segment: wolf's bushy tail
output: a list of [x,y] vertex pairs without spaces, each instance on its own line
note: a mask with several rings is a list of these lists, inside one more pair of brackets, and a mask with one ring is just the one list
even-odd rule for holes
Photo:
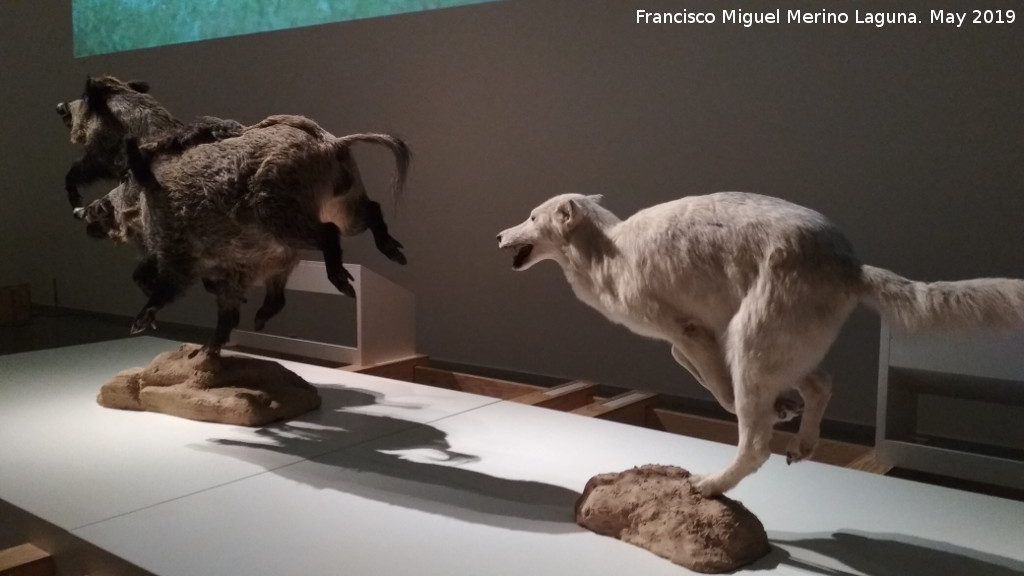
[[997,278],[990,278],[928,283],[910,280],[887,270],[865,265],[862,270],[865,289],[861,296],[861,301],[877,311],[890,323],[910,331],[953,331],[985,328],[1004,329],[1024,329],[1024,280]]
[[384,146],[390,150],[395,157],[396,167],[396,175],[392,181],[391,186],[392,197],[397,202],[401,195],[409,169],[412,156],[408,145],[401,139],[390,134],[378,133],[358,133],[336,138],[334,142],[335,146],[341,148],[347,148],[353,144],[361,142],[376,144]]

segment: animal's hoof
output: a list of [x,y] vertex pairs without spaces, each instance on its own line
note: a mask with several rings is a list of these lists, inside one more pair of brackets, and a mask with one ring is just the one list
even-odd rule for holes
[[403,245],[394,238],[389,237],[377,244],[377,249],[389,259],[401,265],[405,265],[407,262],[406,258],[402,251]]
[[130,334],[133,335],[138,334],[150,329],[155,330],[156,326],[155,322],[151,320],[141,319],[137,319],[133,324],[130,329]]
[[354,278],[346,268],[342,267],[341,270],[341,274],[329,274],[328,277],[329,281],[335,286],[338,291],[347,296],[355,298],[356,294],[351,282]]
[[156,329],[155,318],[156,311],[150,307],[146,307],[136,316],[131,327],[130,332],[133,335],[146,331],[148,329]]

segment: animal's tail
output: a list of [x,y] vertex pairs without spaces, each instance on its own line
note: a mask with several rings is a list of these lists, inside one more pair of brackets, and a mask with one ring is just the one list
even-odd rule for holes
[[997,278],[972,279],[960,281],[925,283],[909,280],[887,270],[865,265],[862,270],[865,289],[860,301],[876,310],[890,323],[909,331],[953,331],[983,328],[1006,329],[1024,329],[1024,280]]
[[372,143],[387,147],[395,157],[396,167],[396,175],[391,184],[392,197],[397,202],[401,195],[409,169],[412,157],[411,152],[407,144],[399,138],[388,134],[380,133],[358,133],[336,138],[334,142],[336,147],[347,148],[353,144],[360,142]]

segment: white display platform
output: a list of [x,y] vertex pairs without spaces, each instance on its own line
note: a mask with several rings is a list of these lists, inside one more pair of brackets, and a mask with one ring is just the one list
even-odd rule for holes
[[[158,575],[399,574],[434,575],[675,575],[691,573],[638,548],[582,530],[573,523],[573,504],[590,476],[646,463],[676,464],[698,472],[714,470],[732,458],[734,447],[451,391],[293,363],[284,364],[324,388],[324,408],[303,419],[259,429],[200,423],[158,414],[107,411],[93,401],[100,384],[115,370],[144,363],[174,343],[153,338],[135,339],[0,357],[0,498],[111,554]],[[1010,575],[1024,572],[1024,503],[1006,500],[811,463],[786,466],[784,458],[776,457],[732,493],[763,520],[775,551],[747,571],[791,575]]]

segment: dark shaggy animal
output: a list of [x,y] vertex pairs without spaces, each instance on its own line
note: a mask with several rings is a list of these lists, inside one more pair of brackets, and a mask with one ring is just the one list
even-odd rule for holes
[[174,152],[204,142],[210,142],[239,134],[244,127],[237,122],[204,116],[187,125],[176,119],[168,110],[149,94],[149,84],[138,81],[124,82],[109,76],[87,78],[82,96],[76,100],[59,103],[56,108],[70,132],[70,142],[83,145],[83,156],[74,162],[65,177],[65,188],[68,199],[77,217],[82,218],[82,198],[79,188],[102,179],[120,180],[127,169],[124,143],[126,138],[134,138],[145,144],[155,141],[159,149]]
[[267,296],[255,316],[257,331],[284,306],[284,285],[300,258],[299,250],[313,248],[323,253],[328,278],[342,294],[356,295],[343,265],[340,238],[370,230],[379,250],[394,262],[406,263],[401,244],[390,235],[379,204],[369,199],[349,148],[358,141],[385,145],[396,157],[397,171],[393,193],[400,194],[411,156],[405,142],[385,134],[358,134],[337,138],[302,116],[274,116],[241,131],[238,136],[196,145],[165,141],[140,147],[130,138],[125,151],[131,175],[105,197],[92,203],[85,211],[89,235],[137,242],[145,253],[133,277],[149,299],[132,324],[133,333],[150,328],[158,311],[181,295],[197,278],[217,298],[218,320],[215,332],[206,349],[216,355],[239,322],[239,308],[250,285],[263,283]]

